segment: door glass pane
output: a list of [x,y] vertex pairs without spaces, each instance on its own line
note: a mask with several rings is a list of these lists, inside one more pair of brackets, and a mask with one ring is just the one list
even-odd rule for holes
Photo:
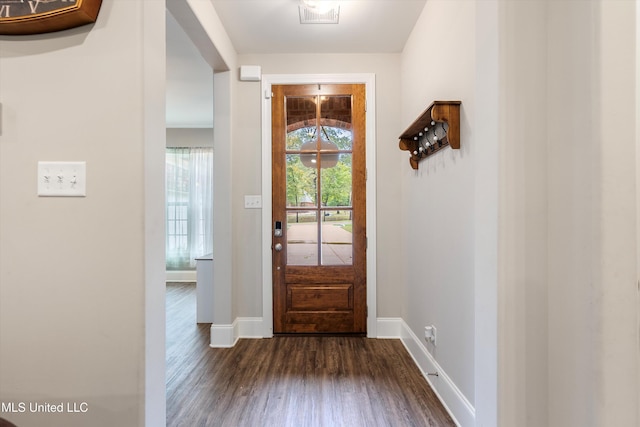
[[[285,101],[286,103],[286,111],[287,137],[286,146],[287,150],[303,150],[311,143],[313,143],[311,149],[315,149],[315,142],[317,139],[317,129],[316,96],[306,96],[304,97],[287,97]],[[306,143],[305,148],[301,146]]]
[[286,233],[287,239],[287,265],[318,265],[318,230],[317,211],[287,211],[287,229]]
[[336,96],[320,96],[321,112],[321,128],[320,133],[322,150],[351,150],[353,145],[352,124],[352,100],[350,95],[340,95]]
[[311,127],[302,127],[287,133],[286,140],[287,145],[286,149],[290,151],[303,151],[316,150],[317,143],[316,132],[318,127],[315,126]]
[[321,229],[322,243],[322,265],[351,265],[353,257],[352,210],[337,210],[335,211],[323,211],[322,225]]
[[[291,265],[351,265],[353,256],[353,236],[351,231],[352,203],[352,156],[353,144],[352,121],[352,95],[332,96],[302,96],[286,98],[286,122],[287,128],[286,155],[287,243],[287,263]],[[316,111],[318,104],[320,112]]]
[[323,207],[351,207],[352,185],[352,154],[348,153],[342,153],[338,154],[321,154],[321,191],[322,195],[321,200]]
[[313,153],[307,154],[286,154],[286,185],[287,207],[317,207],[317,154]]

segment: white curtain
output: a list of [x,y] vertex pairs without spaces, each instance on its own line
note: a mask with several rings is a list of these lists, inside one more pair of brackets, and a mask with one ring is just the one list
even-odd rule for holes
[[166,156],[166,216],[167,220],[166,231],[166,264],[168,270],[186,270],[195,268],[195,258],[211,253],[213,240],[212,233],[212,217],[213,203],[212,196],[213,152],[212,148],[168,148]]

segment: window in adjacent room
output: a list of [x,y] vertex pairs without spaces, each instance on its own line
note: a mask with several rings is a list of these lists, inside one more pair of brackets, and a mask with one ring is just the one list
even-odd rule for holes
[[190,270],[195,269],[195,258],[211,253],[213,240],[212,235],[212,213],[213,207],[212,194],[213,148],[167,148],[166,155],[166,266],[167,270]]

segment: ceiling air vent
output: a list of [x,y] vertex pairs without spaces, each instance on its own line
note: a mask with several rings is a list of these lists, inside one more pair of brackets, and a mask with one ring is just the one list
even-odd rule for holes
[[338,24],[339,18],[339,11],[340,7],[338,5],[325,11],[314,8],[304,5],[299,5],[299,9],[300,21],[301,24]]

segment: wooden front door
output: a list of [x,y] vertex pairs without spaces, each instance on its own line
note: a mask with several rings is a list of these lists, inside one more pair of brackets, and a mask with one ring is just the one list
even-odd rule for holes
[[340,333],[365,334],[367,319],[366,296],[366,225],[365,86],[361,84],[316,84],[312,85],[281,85],[272,87],[272,193],[274,333]]

